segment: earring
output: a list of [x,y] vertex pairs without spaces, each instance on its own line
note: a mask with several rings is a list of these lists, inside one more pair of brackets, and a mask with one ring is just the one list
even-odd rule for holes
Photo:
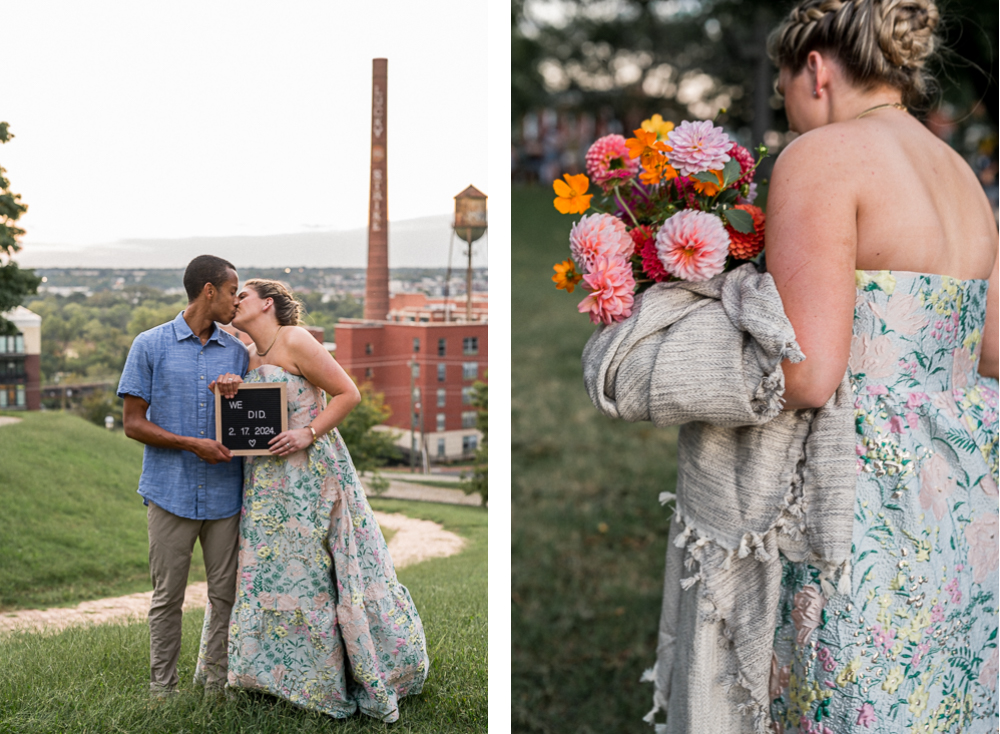
[[814,98],[819,98],[820,95],[818,90],[814,88],[813,93]]

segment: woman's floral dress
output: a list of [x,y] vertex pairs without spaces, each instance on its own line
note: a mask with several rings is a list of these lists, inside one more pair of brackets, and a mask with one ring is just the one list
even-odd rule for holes
[[[398,582],[387,546],[337,429],[317,439],[312,446],[285,459],[266,456],[244,458],[244,498],[240,524],[238,589],[229,631],[228,686],[268,692],[301,706],[344,719],[357,711],[388,722],[398,720],[398,699],[420,692],[430,667],[423,626],[408,590]],[[274,365],[264,365],[248,372],[245,382],[287,382],[288,428],[306,427],[325,407],[325,394],[305,379]],[[205,627],[207,631],[210,609],[206,610]]]
[[818,582],[818,570],[783,558],[784,574],[771,684],[772,714],[776,731],[820,734],[929,732],[996,733],[998,722],[998,487],[997,382],[977,376],[986,307],[987,282],[896,271],[859,271],[850,364],[855,399],[857,471],[851,595],[838,595]]

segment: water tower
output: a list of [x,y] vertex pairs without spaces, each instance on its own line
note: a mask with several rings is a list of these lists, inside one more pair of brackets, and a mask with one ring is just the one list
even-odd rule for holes
[[[471,185],[455,197],[455,217],[453,225],[454,233],[467,243],[467,290],[466,321],[472,321],[472,245],[486,233],[487,227],[487,196]],[[450,280],[450,262],[449,264],[448,280]],[[446,300],[448,285],[446,281]]]

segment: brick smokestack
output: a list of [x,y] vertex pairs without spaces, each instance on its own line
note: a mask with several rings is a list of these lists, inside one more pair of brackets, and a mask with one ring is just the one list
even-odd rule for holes
[[368,239],[368,256],[364,308],[364,319],[386,320],[389,309],[388,233],[387,200],[387,59],[377,57],[373,63],[371,150],[370,193]]

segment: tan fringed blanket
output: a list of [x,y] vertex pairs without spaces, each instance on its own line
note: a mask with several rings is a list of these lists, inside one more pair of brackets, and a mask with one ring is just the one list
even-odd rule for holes
[[821,410],[780,411],[784,379],[780,362],[803,360],[771,276],[748,264],[702,283],[658,283],[637,298],[633,315],[621,323],[597,329],[583,351],[584,382],[595,406],[605,414],[630,421],[650,420],[657,426],[681,425],[676,505],[667,554],[664,595],[656,666],[643,677],[655,683],[654,708],[646,718],[651,724],[658,710],[667,713],[667,725],[656,725],[657,732],[729,734],[770,731],[768,682],[780,584],[779,548],[795,560],[808,559],[824,572],[824,585],[833,592],[831,581],[839,575],[842,586],[848,584],[855,477],[852,395],[846,375],[836,393]]

